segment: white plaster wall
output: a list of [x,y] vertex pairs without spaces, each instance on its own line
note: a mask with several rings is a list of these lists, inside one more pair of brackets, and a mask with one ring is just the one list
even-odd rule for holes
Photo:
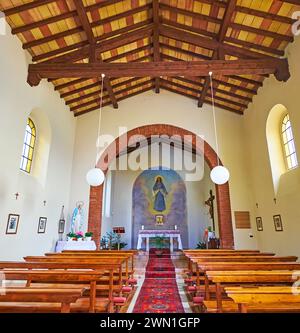
[[[68,212],[69,196],[76,120],[54,90],[52,85],[45,80],[37,87],[32,88],[26,83],[28,62],[29,56],[22,50],[22,46],[17,36],[11,36],[7,27],[8,34],[0,37],[0,46],[1,50],[0,59],[0,112],[1,116],[0,133],[0,260],[10,260],[19,259],[25,255],[37,255],[42,254],[53,249],[58,237],[58,223],[62,205],[65,205],[65,217],[67,218]],[[21,156],[27,118],[32,111],[41,115],[40,118],[47,119],[51,132],[47,173],[42,175],[42,181],[19,170]],[[20,214],[20,220],[17,235],[5,235],[8,213]],[[39,216],[44,216],[48,218],[45,234],[37,234]],[[17,192],[21,193],[17,201],[13,195]],[[39,141],[39,129],[37,120],[37,133]],[[47,200],[46,206],[42,203]]]
[[[298,163],[300,160],[300,123],[299,100],[300,74],[300,65],[299,61],[300,49],[300,40],[297,36],[295,42],[289,46],[286,52],[289,59],[291,78],[285,83],[281,83],[272,78],[265,80],[264,87],[260,89],[258,95],[254,98],[254,102],[246,112],[244,119],[245,136],[247,140],[247,145],[249,149],[249,167],[252,176],[250,180],[252,185],[254,197],[253,202],[252,217],[261,216],[263,220],[263,232],[256,232],[260,249],[267,251],[273,251],[282,255],[296,255],[300,256],[300,244],[299,240],[300,230],[300,211],[299,207],[300,197],[300,169],[298,168],[287,173],[281,177],[277,194],[275,194],[272,178],[268,148],[266,137],[266,124],[269,113],[274,106],[278,104],[284,105],[288,110],[292,124],[298,158]],[[281,214],[283,225],[283,232],[276,232],[274,227],[273,218],[277,214]],[[275,196],[276,197],[276,205],[274,201]],[[258,207],[254,204],[257,203]]]

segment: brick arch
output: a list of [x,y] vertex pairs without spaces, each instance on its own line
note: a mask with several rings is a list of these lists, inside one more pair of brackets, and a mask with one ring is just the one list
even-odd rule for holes
[[[149,138],[154,135],[166,135],[170,137],[174,135],[181,136],[182,138],[188,136],[191,138],[192,146],[196,149],[196,141],[202,139],[194,133],[182,128],[171,125],[163,124],[153,124],[135,128],[115,139],[106,149],[102,155],[105,159],[100,159],[97,164],[97,167],[101,168],[106,174],[108,166],[120,153],[127,150],[127,139],[135,135],[141,135],[147,138]],[[233,248],[234,244],[232,223],[231,214],[231,206],[230,201],[229,184],[227,183],[223,185],[216,185],[216,193],[218,216],[219,231],[222,248]],[[100,240],[102,219],[103,185],[96,187],[90,187],[89,218],[88,222],[89,230],[94,233],[97,245],[99,248]],[[217,165],[217,155],[213,148],[204,140],[204,152],[202,152],[209,167],[211,169]]]

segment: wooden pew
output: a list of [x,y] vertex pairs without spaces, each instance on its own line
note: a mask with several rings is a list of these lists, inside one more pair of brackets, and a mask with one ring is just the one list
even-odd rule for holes
[[222,305],[222,292],[224,288],[229,286],[233,284],[244,285],[242,284],[253,285],[280,284],[291,284],[296,281],[293,276],[293,271],[207,271],[206,274],[208,280],[212,282],[215,286],[216,302],[212,301],[204,302],[206,306],[210,309],[216,305],[217,312],[223,312]]
[[[80,289],[64,289],[26,288],[5,288],[0,288],[0,312],[23,312],[26,308],[26,303],[42,303],[39,308],[45,309],[49,308],[49,303],[53,304],[60,303],[60,313],[69,313],[70,311],[71,303],[75,303],[82,295],[84,290]],[[34,311],[34,309],[31,305],[30,312]]]
[[[88,258],[95,259],[99,258],[100,261],[102,258],[106,260],[111,258],[115,259],[120,258],[125,258],[125,275],[127,280],[129,277],[129,275],[133,275],[134,271],[134,265],[133,254],[129,253],[99,253],[95,252],[91,253],[79,253],[75,252],[77,253],[47,253],[44,255],[48,257],[65,258],[81,258]],[[131,261],[131,271],[129,271],[129,261]]]
[[[80,260],[74,256],[68,257],[64,257],[54,256],[56,257],[48,256],[50,257],[42,256],[28,256],[23,258],[27,262],[37,262],[58,263],[60,262],[68,264],[71,263],[75,264],[79,262],[82,264],[89,264],[91,269],[95,265],[101,265],[98,267],[104,268],[108,265],[113,264],[118,269],[119,273],[119,285],[122,286],[123,274],[123,265],[126,265],[127,257],[121,258],[120,257],[114,258],[99,258],[81,257]],[[126,266],[125,271],[125,279],[128,280],[128,266]]]
[[[4,274],[5,280],[10,280],[26,281],[26,287],[32,287],[32,280],[36,283],[42,284],[44,288],[46,283],[50,287],[54,287],[50,284],[55,284],[54,286],[55,290],[58,286],[57,283],[60,283],[59,288],[60,290],[63,286],[64,283],[66,288],[79,288],[80,286],[75,284],[77,283],[89,285],[89,295],[90,293],[89,310],[91,312],[95,312],[96,298],[96,288],[97,282],[101,281],[105,271],[81,270],[70,270],[72,271],[64,270],[34,269],[31,268],[26,270],[20,268],[18,269],[10,270],[6,268],[0,271]],[[103,301],[102,309],[109,306],[110,299]],[[108,285],[112,288],[112,280]],[[80,288],[82,289],[88,287],[85,285]],[[113,280],[111,275],[110,279]]]
[[193,268],[192,261],[193,258],[204,257],[225,257],[240,256],[238,257],[245,256],[256,256],[254,257],[269,256],[267,257],[276,255],[273,253],[264,253],[249,251],[228,251],[222,252],[224,251],[214,252],[209,252],[205,250],[192,251],[188,250],[183,252],[188,260],[188,267],[191,272]]
[[216,257],[192,257],[191,260],[197,262],[296,262],[298,258],[299,257],[293,256],[284,256],[280,257],[272,256],[229,256],[221,257],[223,256],[220,256]]
[[[76,270],[86,270],[83,272],[95,274],[95,270],[103,275],[102,276],[108,273],[108,277],[105,277],[104,281],[100,276],[99,278],[100,282],[106,284],[100,285],[106,290],[107,290],[109,302],[109,312],[113,312],[113,291],[120,291],[122,287],[122,282],[121,284],[119,276],[117,280],[118,284],[114,287],[114,275],[113,275],[116,270],[120,271],[120,263],[99,263],[95,264],[78,262],[66,262],[62,261],[58,262],[48,262],[43,260],[39,260],[36,262],[0,262],[0,268],[4,274],[8,269],[19,270],[28,270],[29,275],[35,268],[38,272],[50,270],[64,270],[68,274],[72,273]],[[28,287],[31,284],[32,280],[28,278],[27,283]],[[90,292],[90,298],[95,297],[93,293]],[[99,282],[97,285],[97,290],[99,287]],[[62,279],[59,283],[63,283]],[[93,311],[91,308],[91,312]]]
[[293,288],[289,286],[284,287],[257,287],[253,288],[241,287],[226,287],[225,290],[228,296],[234,300],[234,302],[238,304],[239,311],[246,314],[249,310],[259,312],[300,312],[300,288],[298,287],[295,294]]

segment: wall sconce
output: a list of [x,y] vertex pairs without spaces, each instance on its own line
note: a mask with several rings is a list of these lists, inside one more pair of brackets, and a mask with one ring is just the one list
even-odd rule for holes
[[44,206],[46,206],[46,200],[43,201]]
[[275,197],[273,200],[275,204],[277,203],[277,199]]
[[15,197],[17,201],[20,194],[18,192],[14,194],[16,195],[15,196]]
[[257,202],[256,204],[256,208],[260,207],[259,206]]

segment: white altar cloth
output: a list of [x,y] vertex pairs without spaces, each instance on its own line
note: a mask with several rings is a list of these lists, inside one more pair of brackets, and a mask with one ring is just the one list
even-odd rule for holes
[[64,250],[96,250],[96,245],[94,241],[58,241],[56,245],[55,252],[61,252]]
[[181,238],[179,230],[140,230],[139,233],[138,237],[137,250],[141,249],[142,245],[142,241],[144,237],[146,240],[146,251],[149,252],[149,248],[150,238],[157,237],[163,237],[170,238],[170,251],[173,252],[174,248],[174,239],[177,239],[178,245],[178,249],[183,250]]

